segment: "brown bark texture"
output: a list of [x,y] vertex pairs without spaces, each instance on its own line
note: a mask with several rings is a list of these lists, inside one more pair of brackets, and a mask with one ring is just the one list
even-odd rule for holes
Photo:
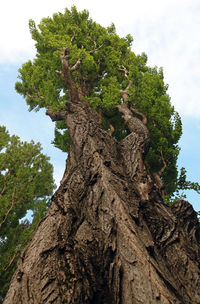
[[[138,132],[134,132],[134,126],[131,133],[120,142],[116,142],[100,125],[97,113],[84,102],[68,102],[65,113],[66,121],[71,137],[71,146],[66,165],[66,169],[59,188],[53,196],[53,203],[46,216],[41,222],[31,241],[22,254],[5,300],[4,304],[45,304],[54,303],[79,304],[83,303],[94,304],[153,304],[157,303],[168,304],[180,303],[191,304],[200,303],[200,230],[197,217],[191,205],[185,201],[178,201],[172,206],[163,205],[160,191],[145,172],[144,159],[149,142],[148,131],[143,125]],[[138,121],[130,121],[131,117],[126,118],[128,110],[122,107],[118,110],[124,114],[125,123],[132,125]]]

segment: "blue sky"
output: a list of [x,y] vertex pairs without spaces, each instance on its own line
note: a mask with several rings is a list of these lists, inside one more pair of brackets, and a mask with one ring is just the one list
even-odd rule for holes
[[[38,24],[42,17],[51,16],[54,12],[61,11],[66,7],[70,8],[74,4],[79,9],[88,9],[92,18],[106,27],[114,21],[119,35],[124,36],[130,33],[134,38],[133,49],[135,53],[145,52],[148,56],[148,64],[152,66],[156,65],[164,68],[165,81],[169,84],[169,93],[172,103],[181,116],[183,124],[183,135],[179,143],[181,150],[178,165],[186,168],[189,180],[200,182],[199,169],[199,160],[200,140],[199,136],[200,126],[200,83],[199,79],[200,59],[200,7],[199,0],[151,0],[126,0],[122,1],[106,0],[97,1],[91,0],[56,0],[29,1],[19,0],[7,0],[0,3],[0,26],[1,30],[0,49],[0,124],[5,125],[11,134],[16,134],[23,140],[30,141],[31,139],[42,144],[44,153],[51,157],[51,161],[54,166],[54,177],[58,185],[64,171],[66,155],[52,146],[54,128],[53,124],[43,111],[37,112],[28,112],[25,100],[14,91],[14,85],[17,79],[17,71],[21,64],[34,57],[34,45],[28,30],[28,20],[33,18]],[[200,210],[200,197],[191,190],[188,194],[188,199],[193,205],[196,210]]]

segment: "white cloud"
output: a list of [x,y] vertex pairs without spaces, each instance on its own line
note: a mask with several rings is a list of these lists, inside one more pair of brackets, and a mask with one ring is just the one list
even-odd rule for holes
[[200,6],[197,0],[151,0],[142,0],[138,1],[128,0],[121,1],[107,0],[98,1],[90,0],[48,0],[37,0],[33,1],[17,0],[2,1],[0,8],[0,25],[1,29],[0,50],[0,63],[16,63],[23,62],[34,56],[34,47],[28,29],[28,20],[33,18],[38,24],[42,17],[51,16],[54,12],[61,11],[67,6],[69,9],[72,5],[76,5],[79,10],[88,9],[92,18],[106,27],[112,22],[115,22],[119,35],[125,35],[130,32],[134,37],[134,50],[138,53],[145,51],[149,58],[149,64],[154,65],[163,66],[166,79],[170,86],[169,92],[172,98],[172,102],[180,113],[187,115],[196,116],[200,117],[200,108],[199,104],[200,92],[199,86],[200,46],[199,34],[200,30]]

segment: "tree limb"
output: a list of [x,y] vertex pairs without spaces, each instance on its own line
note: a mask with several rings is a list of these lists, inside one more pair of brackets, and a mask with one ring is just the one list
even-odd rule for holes
[[0,197],[2,197],[7,187],[7,186],[8,185],[4,184],[3,188],[0,194]]
[[98,110],[98,121],[101,125],[102,123],[102,117],[103,113],[102,115],[102,110],[100,107]]
[[95,49],[91,50],[89,53],[89,54],[93,54],[94,53],[100,49],[102,48],[103,44],[102,44],[98,47],[96,47],[96,41],[94,41],[94,43]]
[[39,98],[43,100],[46,98],[44,96],[40,94],[39,90],[35,87],[34,86],[34,90],[35,96],[30,94],[27,90],[26,95],[26,96],[32,99],[37,98]]
[[128,78],[129,72],[127,69],[124,65],[120,65],[122,66],[118,68],[118,70],[123,71],[126,78]]
[[[132,81],[130,78],[127,86],[125,90],[120,90],[121,95],[123,99],[123,102],[126,103],[127,103],[128,95],[128,91],[131,85],[132,85]],[[135,108],[131,107],[131,111],[138,115],[142,117],[142,121],[144,124],[145,126],[147,123],[147,119],[146,115],[145,115],[142,113],[136,110]],[[129,72],[125,66],[123,65],[117,69],[119,69],[119,70],[124,72],[125,77],[128,78]]]
[[55,74],[56,73],[60,75],[63,75],[63,72],[59,70],[55,70]]
[[4,268],[3,271],[7,271],[7,270],[12,264],[16,257],[19,252],[17,250],[9,262]]
[[113,134],[115,130],[112,124],[110,122],[108,134],[111,136],[113,135],[111,134]]
[[124,103],[127,103],[128,95],[128,90],[130,87],[132,83],[132,79],[131,81],[130,79],[128,85],[125,90],[120,90],[121,95]]
[[67,111],[66,109],[62,109],[58,111],[54,111],[50,108],[46,111],[46,115],[48,115],[52,120],[53,121],[58,121],[65,120],[67,115]]
[[165,189],[164,184],[161,178],[162,175],[167,166],[167,164],[163,156],[162,149],[160,153],[161,155],[161,159],[163,163],[163,167],[157,172],[155,172],[152,174],[155,182],[157,186],[161,191],[162,197],[164,197],[166,193],[165,192],[164,187]]
[[161,168],[157,174],[160,176],[162,175],[165,170],[167,166],[167,164],[163,156],[162,149],[160,153],[161,155],[161,159],[163,163],[163,167]]
[[26,92],[26,96],[32,99],[37,98],[39,98],[43,100],[45,99],[44,96],[41,95],[37,93],[35,96],[30,94],[28,93],[30,92]]
[[14,186],[14,189],[12,195],[11,207],[9,208],[4,218],[0,224],[0,230],[2,226],[6,221],[11,211],[13,210],[15,202],[15,192],[16,188]]
[[75,32],[74,34],[71,38],[70,42],[71,46],[75,37]]
[[[75,81],[73,79],[72,75],[72,71],[76,69],[80,63],[76,63],[75,66],[71,68],[68,61],[69,57],[67,53],[68,49],[69,48],[65,47],[63,49],[63,54],[61,54],[60,58],[61,60],[63,72],[64,78],[68,91],[70,101],[76,102],[80,99],[79,96]],[[80,60],[76,61],[78,62]],[[77,64],[77,67],[74,67],[76,66]]]
[[81,63],[81,59],[79,57],[77,61],[74,65],[74,66],[71,67],[70,70],[72,72],[78,69]]
[[142,117],[142,121],[146,126],[147,124],[147,119],[146,115],[142,113],[135,109],[136,108],[131,107],[131,109],[130,107],[131,111],[138,115]]
[[[132,81],[130,78],[127,86],[125,90],[120,90],[121,95],[124,103],[127,103],[128,95],[128,91],[132,83]],[[124,76],[127,78],[128,78],[129,72],[125,66],[123,65],[117,69],[124,72]]]

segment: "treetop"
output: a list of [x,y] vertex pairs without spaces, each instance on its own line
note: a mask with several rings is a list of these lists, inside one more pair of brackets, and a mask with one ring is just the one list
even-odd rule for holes
[[147,119],[147,124],[151,137],[151,146],[147,158],[148,170],[159,173],[163,167],[167,167],[163,175],[170,192],[174,190],[177,177],[177,168],[176,164],[179,151],[177,143],[182,133],[182,127],[180,117],[171,104],[167,91],[168,87],[164,82],[163,68],[147,66],[147,54],[136,55],[131,48],[133,39],[131,35],[122,38],[117,35],[114,23],[106,28],[93,21],[86,10],[79,13],[74,5],[70,10],[66,8],[64,13],[56,13],[51,17],[43,18],[38,26],[30,19],[29,26],[32,37],[35,41],[36,51],[35,60],[26,62],[19,71],[19,77],[20,81],[16,83],[16,90],[25,97],[30,110],[38,110],[46,107],[47,113],[56,123],[54,145],[64,151],[69,151],[70,139],[65,119],[67,101],[84,101],[100,113],[100,121],[104,129],[112,129],[114,138],[119,141],[128,134],[121,115],[117,109],[118,105],[125,103],[136,112],[145,115]]

